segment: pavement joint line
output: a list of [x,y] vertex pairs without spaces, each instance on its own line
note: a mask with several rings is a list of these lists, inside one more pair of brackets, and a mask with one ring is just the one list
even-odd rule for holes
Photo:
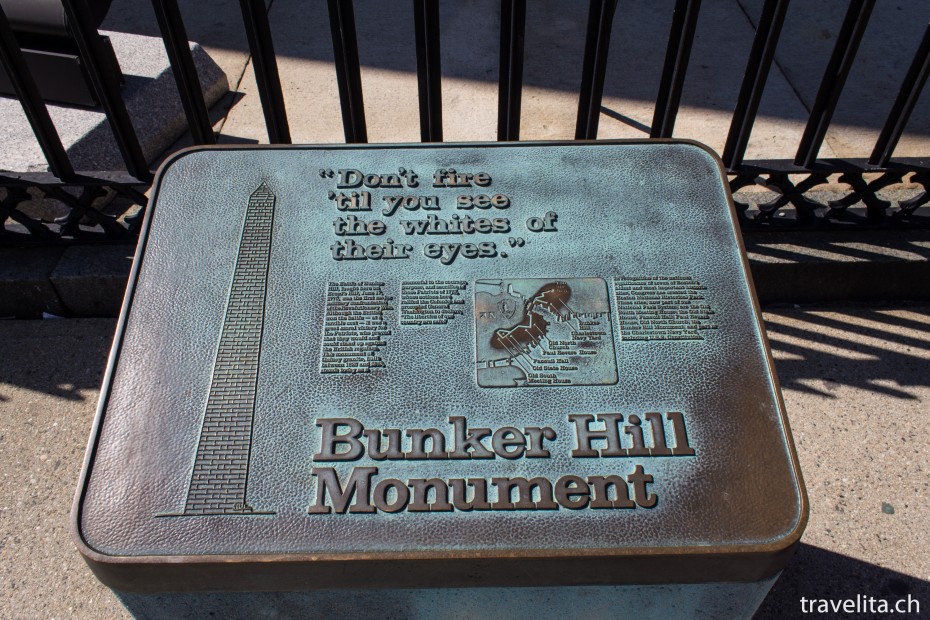
[[[789,85],[797,100],[809,115],[811,110],[809,105],[804,99],[795,84],[793,83],[788,74],[783,68],[778,58],[777,47],[772,59],[773,63],[784,80]],[[737,5],[749,23],[753,31],[757,33],[758,24],[754,23],[751,17],[743,4],[744,0],[736,0]],[[766,84],[771,80],[767,79]],[[830,149],[834,148],[830,144]]]
[[[234,95],[241,92],[240,87],[247,71],[252,62],[253,58],[251,53],[249,53],[236,81],[234,88],[231,92]],[[235,102],[231,102],[229,107],[226,110],[222,118],[216,131],[217,137],[221,136],[226,123],[230,114],[235,106]],[[269,0],[266,10],[269,16],[269,21],[271,11],[274,4],[274,0]]]
[[[252,55],[249,54],[238,77],[231,93],[233,97],[240,92],[240,87],[246,73],[252,61]],[[218,137],[223,134],[223,130],[230,114],[235,106],[235,102],[231,101],[229,106],[226,109],[216,131],[217,138]]]

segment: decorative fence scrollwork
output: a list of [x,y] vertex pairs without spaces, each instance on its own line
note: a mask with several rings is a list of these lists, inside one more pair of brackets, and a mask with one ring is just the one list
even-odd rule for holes
[[[876,1],[850,0],[794,158],[744,162],[744,156],[784,23],[789,0],[766,0],[762,7],[722,155],[745,229],[786,227],[816,229],[833,226],[892,227],[927,226],[930,218],[923,214],[930,199],[930,152],[926,158],[893,158],[893,153],[930,73],[930,25],[921,39],[870,157],[866,160],[817,159],[819,151]],[[47,173],[0,173],[0,244],[102,242],[132,239],[144,208],[152,177],[120,94],[118,79],[103,68],[96,29],[87,18],[86,0],[62,0],[68,23],[122,155],[126,171],[75,172],[26,65],[7,18],[0,8],[0,57],[49,165]],[[239,0],[270,143],[290,144],[290,132],[265,1]],[[346,142],[365,142],[367,137],[353,0],[328,0],[327,4]],[[176,0],[151,0],[195,145],[216,142]],[[676,0],[650,135],[652,139],[670,138],[673,134],[702,0]],[[589,0],[587,32],[582,66],[575,139],[596,140],[611,33],[618,0]],[[498,140],[519,140],[527,0],[501,0]],[[414,0],[414,11],[421,140],[442,141],[440,18],[436,0]],[[758,185],[775,194],[770,199],[752,204],[743,198],[747,190]],[[904,181],[917,188],[904,198],[887,199],[881,194]],[[37,213],[29,205],[41,199],[58,201],[57,215]],[[848,188],[844,196],[824,201],[817,196],[828,183]]]

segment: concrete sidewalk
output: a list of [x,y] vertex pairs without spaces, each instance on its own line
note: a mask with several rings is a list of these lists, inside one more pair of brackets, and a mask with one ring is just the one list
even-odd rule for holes
[[[902,307],[771,308],[765,317],[810,498],[811,518],[801,549],[760,610],[758,618],[797,617],[801,598],[916,597],[925,613],[930,609],[930,482],[930,305]],[[128,616],[111,592],[97,582],[74,550],[68,530],[68,516],[115,321],[74,319],[57,321],[0,321],[0,618],[119,618]],[[820,156],[863,157],[869,153],[930,14],[926,1],[902,0],[878,4]],[[747,157],[792,158],[845,10],[846,0],[792,4]],[[700,140],[721,150],[762,0],[705,0],[675,136]],[[271,18],[294,142],[343,142],[343,137],[325,6],[323,0],[271,0]],[[442,3],[444,123],[447,141],[495,139],[499,3],[493,0]],[[528,17],[522,139],[572,138],[588,3],[532,2]],[[398,142],[419,140],[411,2],[355,0],[370,141]],[[616,18],[599,137],[647,137],[674,0],[623,2]],[[221,143],[268,142],[236,0],[181,1],[189,36],[205,46],[237,92],[215,110]],[[749,249],[760,265],[795,261],[809,289],[843,283],[800,262],[808,250],[801,242],[787,249],[759,240]],[[158,35],[150,3],[115,0],[104,29]],[[930,96],[923,96],[896,154],[926,156],[930,123]],[[869,263],[913,285],[913,272],[880,265],[875,247],[848,241],[829,242],[834,252]],[[888,245],[888,254],[906,253],[925,266],[929,246],[924,238]],[[57,272],[55,284],[42,272],[35,280],[49,286],[81,288],[89,275]],[[787,281],[771,298],[799,295],[797,283]],[[118,301],[124,274],[112,280],[109,296]],[[115,247],[114,260],[127,262],[125,248]]]
[[[821,152],[821,157],[865,157],[870,153],[930,17],[930,8],[920,0],[902,0],[877,4]],[[793,158],[848,4],[844,0],[826,0],[791,4],[746,158]],[[704,0],[702,7],[674,137],[696,139],[721,152],[764,0]],[[269,0],[269,13],[293,141],[297,143],[344,142],[326,4],[323,0]],[[500,3],[496,0],[441,3],[442,86],[445,141],[495,140],[496,136]],[[574,134],[588,4],[540,0],[528,4],[521,139],[572,139]],[[355,7],[369,140],[373,142],[415,142],[420,140],[412,4],[401,0],[356,0]],[[675,0],[651,2],[621,2],[614,22],[600,121],[599,138],[648,138]],[[202,44],[226,73],[231,89],[237,92],[217,112],[221,143],[268,142],[237,1],[223,0],[208,3],[181,0],[189,38]],[[157,36],[150,4],[115,0],[103,28]],[[896,153],[900,156],[926,156],[930,123],[930,97],[921,98]]]
[[[926,447],[930,442],[930,371],[930,306],[888,308],[847,306],[828,309],[787,307],[769,309],[765,317],[810,500],[810,520],[801,549],[757,614],[757,618],[797,617],[801,598],[855,599],[857,594],[898,600],[909,595],[919,600],[924,614],[930,607],[930,533],[930,459]],[[119,618],[128,616],[111,592],[98,583],[73,548],[68,529],[68,517],[115,320],[0,321],[0,470],[2,477],[0,516],[0,618]]]

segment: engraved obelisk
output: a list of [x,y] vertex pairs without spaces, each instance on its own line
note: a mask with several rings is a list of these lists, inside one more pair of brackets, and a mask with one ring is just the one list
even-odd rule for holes
[[240,514],[255,514],[246,499],[257,383],[258,377],[275,198],[267,183],[262,183],[250,196],[245,216],[239,250],[215,361],[211,384],[185,507],[183,515]]

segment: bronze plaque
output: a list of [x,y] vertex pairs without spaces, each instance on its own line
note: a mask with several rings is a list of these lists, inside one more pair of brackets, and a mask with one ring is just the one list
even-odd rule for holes
[[766,579],[785,565],[806,523],[806,499],[720,161],[693,142],[602,142],[590,143],[289,147],[223,147],[182,151],[163,164],[147,214],[73,512],[75,538],[92,568],[112,588],[153,591],[242,588],[261,590],[342,587],[430,587],[750,581]]

